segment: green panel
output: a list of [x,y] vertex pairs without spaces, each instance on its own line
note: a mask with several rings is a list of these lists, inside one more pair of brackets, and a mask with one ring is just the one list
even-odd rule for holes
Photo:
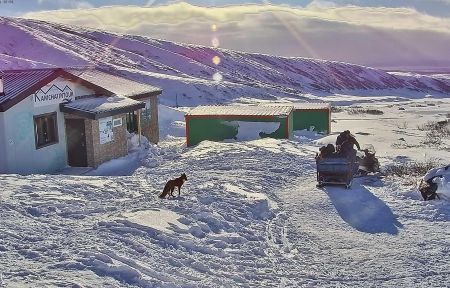
[[248,117],[236,117],[216,118],[212,117],[188,117],[187,125],[188,131],[188,145],[190,146],[195,145],[204,140],[217,141],[222,141],[228,139],[234,139],[238,133],[238,128],[223,124],[224,121],[234,121],[257,122],[280,122],[280,127],[274,132],[269,134],[261,133],[261,138],[269,137],[283,139],[281,138],[286,138],[286,118],[280,118],[276,117],[270,118]]
[[291,139],[293,134],[294,126],[294,113],[290,113],[289,116],[289,139]]
[[233,139],[237,135],[238,131],[236,128],[231,126],[222,124],[223,120],[219,119],[209,118],[189,118],[187,123],[188,127],[188,146],[195,145],[204,140],[221,141],[227,139]]
[[309,131],[310,126],[314,126],[314,130],[316,131],[329,133],[328,129],[329,129],[329,111],[311,110],[294,110],[294,130],[301,130],[308,129]]

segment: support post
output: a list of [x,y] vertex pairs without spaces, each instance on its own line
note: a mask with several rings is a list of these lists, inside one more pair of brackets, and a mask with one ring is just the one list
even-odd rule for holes
[[138,109],[137,122],[138,120],[138,132],[139,144],[139,148],[141,145],[141,136],[142,132],[141,125],[141,109]]

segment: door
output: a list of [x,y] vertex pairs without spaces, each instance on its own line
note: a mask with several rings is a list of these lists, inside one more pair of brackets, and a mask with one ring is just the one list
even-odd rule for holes
[[83,119],[65,119],[66,125],[66,133],[68,153],[68,162],[69,166],[76,167],[87,167],[87,154],[86,145],[85,124]]

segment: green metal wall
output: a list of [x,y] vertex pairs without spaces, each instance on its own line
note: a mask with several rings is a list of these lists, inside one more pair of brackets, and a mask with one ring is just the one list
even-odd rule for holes
[[[273,117],[269,118],[251,117],[228,117],[218,118],[217,116],[203,117],[187,116],[187,135],[188,146],[196,145],[197,144],[204,140],[217,141],[222,141],[228,139],[234,139],[238,133],[238,128],[223,124],[224,121],[262,122],[280,122],[280,127],[275,132],[266,135],[262,135],[262,138],[268,137],[281,139],[286,138],[286,117]],[[289,118],[288,137],[292,137],[293,125],[292,112]]]
[[330,119],[329,112],[325,110],[294,110],[293,115],[293,120],[294,124],[293,130],[300,130],[309,129],[311,125],[315,127],[315,131],[331,133],[328,131]]

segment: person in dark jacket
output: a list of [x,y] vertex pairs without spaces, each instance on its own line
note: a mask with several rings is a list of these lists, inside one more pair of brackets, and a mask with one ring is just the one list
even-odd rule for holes
[[327,146],[323,146],[319,149],[320,153],[317,156],[320,158],[318,159],[323,159],[328,158],[333,156],[335,152],[335,146],[334,148],[333,144],[328,144]]
[[350,134],[351,134],[349,130],[344,130],[346,131],[341,132],[338,136],[336,140],[336,146],[339,147],[345,142]]
[[347,157],[353,156],[356,157],[356,150],[353,149],[354,144],[356,146],[358,150],[361,150],[360,146],[358,142],[355,137],[351,134],[349,130],[346,130],[339,134],[339,135],[336,140],[336,145],[338,153]]

